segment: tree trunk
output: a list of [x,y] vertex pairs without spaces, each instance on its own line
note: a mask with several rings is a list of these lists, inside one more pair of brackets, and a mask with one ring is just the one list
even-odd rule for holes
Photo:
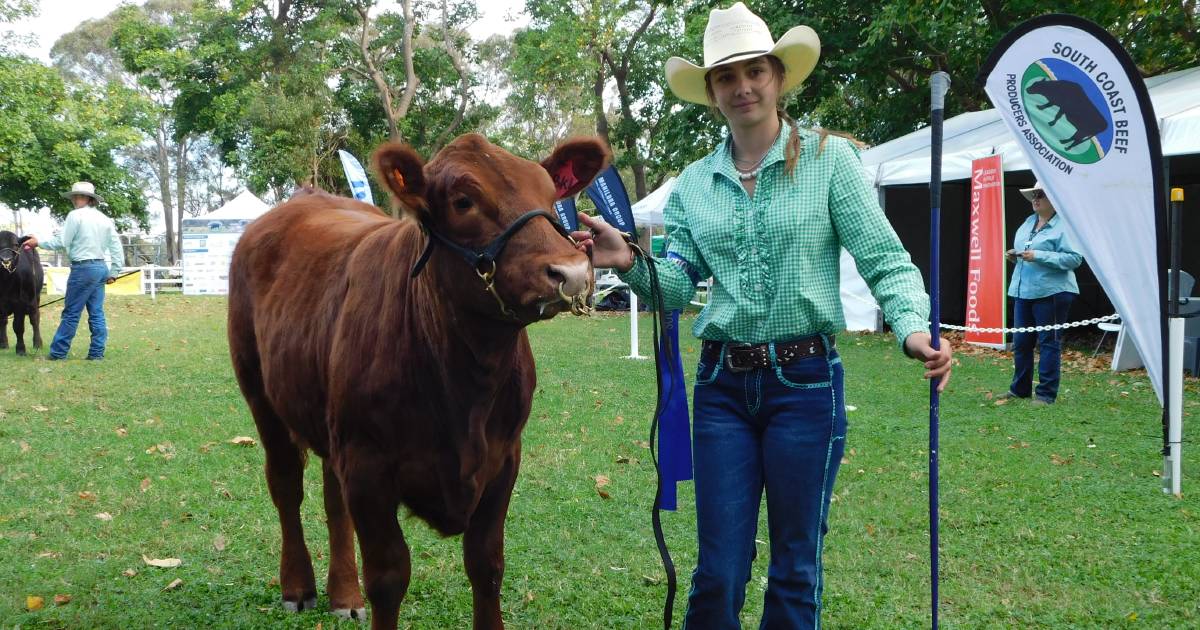
[[593,101],[596,119],[596,128],[597,134],[611,147],[608,121],[604,110],[603,95],[606,76],[605,76],[602,62],[597,70],[593,86],[594,99]]
[[177,215],[179,223],[179,228],[176,232],[178,241],[176,251],[182,252],[182,220],[185,212],[187,193],[187,180],[190,174],[188,161],[189,141],[185,136],[176,146],[176,177]]
[[176,242],[174,202],[171,189],[171,171],[168,133],[165,126],[165,120],[161,118],[155,135],[156,153],[155,171],[158,180],[166,230],[165,235],[168,262],[172,265],[177,261],[177,250]]

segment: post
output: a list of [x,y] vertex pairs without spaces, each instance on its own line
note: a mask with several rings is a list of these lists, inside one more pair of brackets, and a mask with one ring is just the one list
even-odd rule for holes
[[1168,347],[1163,349],[1168,355],[1166,378],[1169,382],[1166,393],[1165,405],[1168,419],[1166,451],[1164,455],[1162,479],[1164,492],[1179,496],[1181,491],[1182,396],[1183,392],[1183,338],[1185,320],[1180,315],[1180,283],[1182,219],[1183,188],[1172,188],[1171,193],[1169,238],[1170,242],[1171,272],[1170,289],[1168,296]]
[[646,357],[639,354],[638,347],[638,299],[636,294],[630,287],[629,291],[630,299],[630,355],[623,358],[638,359],[645,359]]
[[[946,72],[938,71],[931,74],[931,161],[930,184],[931,216],[931,248],[929,285],[931,302],[930,321],[931,346],[936,350],[940,348],[940,218],[942,150],[944,110],[944,98],[950,86],[950,77]],[[931,578],[931,629],[938,630],[939,580],[938,548],[939,542],[938,452],[939,444],[939,379],[930,379],[929,431],[929,495]]]

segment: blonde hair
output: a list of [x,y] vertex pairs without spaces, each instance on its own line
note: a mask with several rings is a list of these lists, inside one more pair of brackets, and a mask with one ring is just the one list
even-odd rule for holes
[[[786,111],[780,103],[776,103],[777,113],[781,120],[791,126],[785,149],[785,172],[790,176],[794,175],[795,168],[802,151],[802,144],[799,132],[799,125]],[[829,136],[834,136],[846,138],[861,148],[864,144],[850,134],[821,128],[813,129],[819,136],[818,142],[817,155],[821,153]],[[773,55],[764,55],[771,68],[777,88],[781,89],[785,78],[786,69],[781,60]],[[711,109],[717,110],[715,94],[712,86],[711,71],[705,75],[706,91]]]

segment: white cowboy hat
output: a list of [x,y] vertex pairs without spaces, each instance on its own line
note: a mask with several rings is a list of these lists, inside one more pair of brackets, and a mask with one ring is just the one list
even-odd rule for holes
[[712,9],[704,36],[704,66],[698,66],[679,57],[670,57],[665,66],[667,83],[672,92],[683,100],[704,105],[709,105],[704,76],[714,67],[766,55],[776,56],[784,65],[785,76],[781,91],[785,94],[799,85],[813,70],[820,55],[820,39],[810,27],[802,25],[788,30],[778,41],[774,41],[765,22],[751,11],[740,1],[728,9]]
[[103,200],[100,196],[96,194],[94,185],[91,182],[81,181],[73,184],[72,189],[61,194],[63,197],[69,199],[75,196],[84,196],[92,198],[98,204],[102,204]]
[[1027,200],[1031,202],[1033,201],[1033,191],[1045,191],[1039,180],[1035,182],[1034,187],[1028,188],[1019,189],[1020,191]]

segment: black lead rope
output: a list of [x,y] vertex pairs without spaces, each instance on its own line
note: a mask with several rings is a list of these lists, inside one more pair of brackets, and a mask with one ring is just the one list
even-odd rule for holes
[[[656,485],[655,498],[652,507],[652,524],[656,542],[667,580],[667,594],[663,614],[663,628],[669,630],[672,625],[673,609],[677,588],[677,580],[676,571],[667,546],[663,530],[659,506],[662,498],[662,472],[654,450],[657,437],[659,424],[664,404],[664,395],[662,378],[664,362],[663,352],[671,357],[672,351],[670,339],[666,332],[667,315],[663,302],[661,288],[656,267],[651,257],[633,241],[630,235],[622,234],[637,256],[642,258],[648,266],[651,293],[654,303],[652,321],[652,333],[656,370],[657,401],[650,429],[650,455],[656,472]],[[672,388],[677,385],[672,379]]]
[[[66,297],[65,292],[63,296],[39,305],[39,309],[56,303],[65,300]],[[117,276],[112,279],[118,280],[129,276],[138,273],[142,269],[138,269]]]

